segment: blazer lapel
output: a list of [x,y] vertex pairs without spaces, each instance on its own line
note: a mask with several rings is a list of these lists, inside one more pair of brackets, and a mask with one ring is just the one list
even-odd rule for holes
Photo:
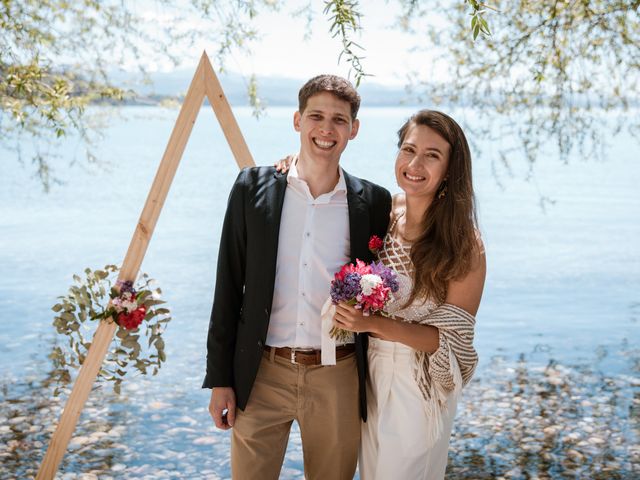
[[358,259],[368,262],[370,255],[368,250],[369,218],[369,211],[368,206],[362,194],[363,190],[363,186],[359,179],[348,174],[343,170],[344,175],[347,188],[347,196],[349,216],[350,232],[351,258],[351,263]]
[[265,237],[263,240],[264,254],[264,258],[272,260],[274,267],[273,271],[275,276],[275,264],[277,253],[280,225],[282,211],[287,183],[285,174],[275,172],[265,183],[261,191],[257,192],[255,200],[257,206],[264,214],[264,233]]

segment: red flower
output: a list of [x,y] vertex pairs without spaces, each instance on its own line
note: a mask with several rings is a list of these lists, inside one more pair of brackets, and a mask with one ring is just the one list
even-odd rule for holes
[[128,314],[121,312],[118,316],[117,323],[121,326],[128,330],[133,330],[137,329],[144,319],[146,312],[146,307],[142,305],[132,312]]
[[369,250],[373,253],[376,254],[381,249],[383,245],[383,241],[378,236],[374,235],[370,238],[368,245]]

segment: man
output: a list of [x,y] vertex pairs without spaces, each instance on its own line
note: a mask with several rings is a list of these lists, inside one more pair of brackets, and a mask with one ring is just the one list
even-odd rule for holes
[[216,287],[207,343],[207,372],[203,387],[212,389],[209,410],[218,429],[232,428],[231,455],[232,474],[235,479],[278,479],[293,419],[299,423],[303,447],[305,475],[307,479],[352,479],[355,472],[360,434],[360,414],[366,419],[364,384],[366,369],[366,336],[357,335],[354,343],[336,346],[336,365],[321,365],[321,308],[328,296],[331,279],[342,265],[357,258],[370,262],[368,242],[371,235],[384,236],[387,227],[391,202],[389,193],[381,187],[348,175],[338,164],[348,141],[357,136],[359,122],[356,118],[360,102],[359,95],[347,80],[331,75],[321,75],[308,81],[299,92],[299,109],[294,115],[294,128],[300,135],[300,149],[297,162],[291,165],[288,174],[277,173],[273,167],[257,167],[242,170],[231,191],[220,243]]

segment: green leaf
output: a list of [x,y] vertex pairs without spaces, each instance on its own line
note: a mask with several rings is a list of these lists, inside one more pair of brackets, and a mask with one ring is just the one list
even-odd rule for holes
[[165,343],[163,339],[159,337],[155,340],[155,341],[154,345],[158,351],[163,350],[165,347]]
[[151,297],[147,297],[149,298],[142,303],[147,307],[147,308],[152,306],[159,305],[166,303],[166,302],[163,301],[158,299],[154,299]]
[[99,280],[103,280],[108,277],[108,273],[106,271],[102,270],[96,270],[94,273],[95,277]]
[[76,306],[68,301],[65,300],[63,307],[64,308],[66,312],[73,312],[76,310]]
[[152,293],[152,292],[148,290],[144,290],[137,293],[136,298],[138,301],[139,302],[150,296]]
[[479,33],[480,29],[478,24],[476,24],[473,28],[473,38],[475,41]]
[[137,340],[130,336],[125,338],[122,341],[122,345],[125,347],[130,349],[135,347],[134,346],[138,344]]

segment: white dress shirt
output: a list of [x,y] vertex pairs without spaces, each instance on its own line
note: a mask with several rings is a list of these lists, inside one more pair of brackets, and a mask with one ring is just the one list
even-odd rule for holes
[[289,170],[280,224],[274,295],[266,344],[275,347],[321,348],[321,327],[320,310],[329,296],[330,284],[336,272],[346,263],[350,262],[350,235],[346,184],[342,171],[339,167],[339,179],[333,190],[314,199],[306,182],[299,178],[296,165],[292,164]]

